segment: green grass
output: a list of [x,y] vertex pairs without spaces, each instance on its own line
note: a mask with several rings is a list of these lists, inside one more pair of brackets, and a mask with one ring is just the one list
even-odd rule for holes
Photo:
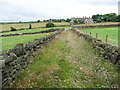
[[11,34],[22,33],[28,33],[37,32],[44,31],[49,29],[53,29],[64,28],[71,28],[69,27],[52,27],[50,28],[41,28],[37,29],[39,28],[35,29],[29,29],[17,31],[13,31],[9,32],[1,33],[3,35]]
[[72,32],[68,31],[64,32],[66,33],[63,33],[58,37],[50,44],[46,46],[43,48],[43,52],[34,59],[33,60],[34,62],[30,65],[29,65],[27,69],[25,69],[13,84],[11,87],[18,88],[63,88],[110,88],[117,87],[117,76],[118,78],[117,68],[116,66],[110,63],[110,62],[99,57],[98,56],[90,45],[84,39],[80,38]]
[[30,35],[16,36],[4,37],[0,37],[1,41],[0,39],[0,50],[4,50],[12,48],[17,44],[20,43],[26,44],[26,43],[34,41],[34,39],[41,38],[48,35],[52,34],[53,33],[48,33],[46,34],[40,34]]
[[85,29],[81,30],[86,32],[85,33],[87,32],[88,35],[91,31],[92,35],[92,36],[96,37],[96,33],[98,33],[98,38],[102,40],[104,43],[106,39],[106,35],[108,34],[108,43],[110,43],[114,45],[118,45],[118,27],[111,27],[109,28],[95,28]]

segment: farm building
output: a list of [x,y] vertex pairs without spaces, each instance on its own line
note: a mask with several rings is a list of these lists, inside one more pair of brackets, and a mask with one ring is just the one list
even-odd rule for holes
[[94,23],[93,19],[89,17],[90,18],[86,17],[81,18],[77,17],[73,17],[72,16],[71,21],[77,20],[78,21],[79,20],[83,22],[85,24],[93,24]]

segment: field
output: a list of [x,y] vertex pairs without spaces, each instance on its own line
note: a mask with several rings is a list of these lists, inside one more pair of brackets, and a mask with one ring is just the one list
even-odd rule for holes
[[[61,34],[57,36],[49,43],[45,45],[41,48],[41,53],[33,58],[28,59],[33,62],[30,64],[28,66],[25,70],[22,70],[21,74],[20,74],[10,87],[13,88],[116,88],[118,87],[117,83],[118,75],[118,66],[111,63],[110,60],[106,60],[102,57],[99,56],[97,51],[95,51],[91,45],[82,37],[77,37],[79,36],[72,31],[66,30],[61,33]],[[26,44],[29,42],[33,42],[35,38],[36,39],[44,37],[54,33],[56,32],[51,32],[53,33],[38,34],[28,35],[14,36],[4,37],[0,37],[0,41],[1,47],[0,45],[0,50],[7,50],[13,48],[16,44],[21,43]],[[108,43],[110,43],[114,45],[118,45],[118,27],[111,27],[107,28],[96,28],[78,29],[87,34],[91,32],[93,37],[95,37],[96,33],[98,33],[98,39],[100,39],[105,42],[105,37],[107,33],[108,35]],[[25,33],[29,33],[43,31],[50,29],[65,28],[65,29],[70,28],[72,28],[70,26],[60,27],[45,28],[45,24],[46,23],[33,23],[34,29],[28,29],[16,31],[11,31],[2,33],[0,33],[4,35],[6,34]],[[11,25],[17,29],[22,28],[28,28],[28,23],[26,24],[27,23],[23,24],[4,24],[4,31],[7,31]],[[63,25],[63,23],[59,23],[59,25]],[[68,23],[64,23],[65,26]],[[44,27],[44,28],[40,28],[40,27]]]
[[104,22],[106,23],[101,23],[89,24],[78,24],[73,26],[90,26],[103,25],[114,25],[115,23],[115,25],[119,23],[117,22]]
[[2,35],[12,34],[21,33],[28,33],[37,32],[44,31],[49,29],[53,29],[64,28],[71,28],[69,27],[52,27],[50,28],[40,28],[32,29],[28,29],[16,31],[12,31],[8,32],[0,33]]
[[96,32],[98,35],[98,39],[101,39],[104,43],[106,39],[106,35],[108,35],[108,43],[110,43],[114,45],[118,45],[118,33],[120,32],[118,28],[119,27],[111,27],[107,28],[95,28],[83,29],[81,30],[88,34],[90,34],[90,31],[93,37],[96,37]]
[[[40,34],[36,35],[28,35],[18,36],[4,37],[0,37],[0,42],[1,46],[0,44],[0,50],[2,49],[5,50],[3,49],[8,49],[12,48],[18,43],[24,43],[25,44],[29,42],[32,42],[34,39],[43,37],[47,35],[50,35],[48,34]],[[44,28],[30,29],[17,31],[13,31],[2,33],[0,34],[5,35],[9,34],[24,33],[29,33],[43,31],[51,29],[64,28],[71,28],[69,27],[53,27],[49,28]]]
[[[36,28],[45,27],[46,25],[46,23],[18,23],[14,24],[2,24],[1,26],[2,30],[0,31],[9,31],[11,26],[12,27],[13,27],[17,29],[24,28],[29,28],[29,24],[33,25],[32,26],[32,28]],[[54,23],[56,27],[57,26],[66,25],[70,25],[70,24],[66,22],[61,22],[63,23]]]
[[[0,37],[1,40],[1,43],[0,43],[1,45],[0,45],[0,50],[6,50],[7,49],[13,48],[15,45],[19,43],[27,44],[28,42],[32,42],[35,39],[41,38],[46,36],[52,34],[52,33],[47,33],[47,34],[23,35],[23,36],[10,36],[10,37]],[[2,43],[2,44],[1,43]]]

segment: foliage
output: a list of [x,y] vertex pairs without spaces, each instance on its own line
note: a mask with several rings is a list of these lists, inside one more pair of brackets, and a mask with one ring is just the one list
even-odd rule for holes
[[55,19],[43,20],[43,22],[51,22],[49,21],[56,22],[70,22],[72,20],[68,18],[69,19]]
[[80,20],[78,20],[79,25],[80,24],[84,24],[84,21]]
[[120,18],[120,16],[119,16],[115,13],[110,13],[111,14],[98,15],[100,14],[94,15],[93,14],[92,19],[98,23],[103,22],[118,22]]
[[32,29],[32,25],[30,23],[29,25],[29,29]]
[[77,24],[84,24],[84,21],[80,20],[74,20],[74,23]]
[[52,23],[48,23],[47,22],[46,27],[53,27],[56,26]]
[[66,18],[66,22],[70,22],[72,20],[68,18],[67,20]]
[[36,21],[39,22],[40,22],[40,20]]
[[12,32],[13,31],[17,31],[15,28],[11,27],[10,26]]

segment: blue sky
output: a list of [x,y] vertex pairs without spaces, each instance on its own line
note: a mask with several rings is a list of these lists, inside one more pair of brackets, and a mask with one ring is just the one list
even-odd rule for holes
[[120,0],[0,0],[0,21],[35,21],[39,19],[41,20],[53,18],[65,18],[78,17],[89,16],[87,17],[94,15],[92,14],[97,14],[114,13],[118,13],[118,1]]

